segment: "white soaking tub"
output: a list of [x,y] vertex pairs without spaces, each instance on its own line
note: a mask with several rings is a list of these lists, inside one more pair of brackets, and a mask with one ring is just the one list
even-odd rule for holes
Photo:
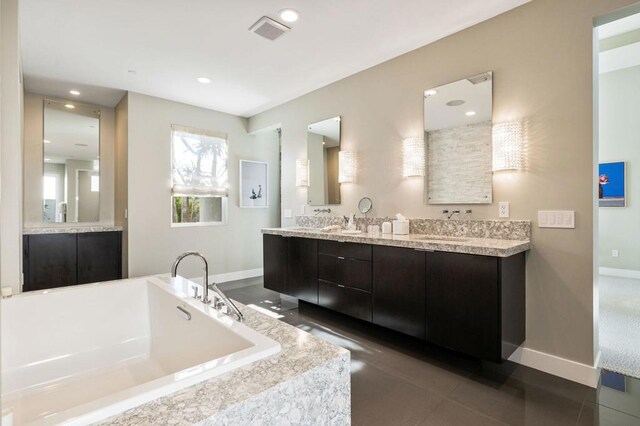
[[182,278],[164,280],[156,277],[148,277],[21,294],[1,301],[1,319],[2,425],[86,424],[97,421],[279,352],[281,345],[189,296],[186,290],[194,283]]

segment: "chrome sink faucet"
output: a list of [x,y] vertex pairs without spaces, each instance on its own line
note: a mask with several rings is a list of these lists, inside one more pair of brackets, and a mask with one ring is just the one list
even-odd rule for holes
[[315,210],[314,208],[315,216],[316,216],[321,213],[331,213],[331,209],[330,208],[324,209],[316,208]]
[[[207,305],[209,304],[209,289],[208,278],[209,272],[208,263],[205,257],[201,253],[190,251],[182,254],[176,259],[171,268],[171,277],[174,278],[177,276],[177,270],[180,263],[183,259],[190,256],[194,256],[202,260],[204,265],[203,288],[203,293],[201,298],[198,298],[197,286],[195,289],[194,297]],[[237,320],[240,322],[244,321],[244,316],[234,303],[220,290],[217,284],[213,283],[212,288],[220,300],[213,304],[216,310],[223,311],[224,305],[235,314]]]

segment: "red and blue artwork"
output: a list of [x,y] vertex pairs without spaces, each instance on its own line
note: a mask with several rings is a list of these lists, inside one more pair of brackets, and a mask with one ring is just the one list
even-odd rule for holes
[[599,175],[598,179],[599,189],[599,207],[625,207],[625,162],[615,162],[613,163],[601,163],[599,166]]

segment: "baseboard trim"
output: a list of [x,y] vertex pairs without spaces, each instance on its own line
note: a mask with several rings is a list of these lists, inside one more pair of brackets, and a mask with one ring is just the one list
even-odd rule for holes
[[640,271],[614,268],[599,267],[599,274],[601,275],[617,277],[637,279],[640,279]]
[[[597,368],[597,363],[593,366],[577,362],[542,352],[527,348],[519,347],[512,355],[509,360],[519,364],[576,382],[593,388],[597,388],[599,377],[599,368]],[[600,355],[598,354],[596,358],[598,361]]]

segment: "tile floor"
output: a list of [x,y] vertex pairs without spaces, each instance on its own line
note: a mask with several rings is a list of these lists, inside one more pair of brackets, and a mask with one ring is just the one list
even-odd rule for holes
[[640,381],[626,378],[626,392],[602,387],[596,390],[531,369],[511,363],[500,365],[474,360],[332,312],[304,303],[297,307],[280,299],[279,294],[263,288],[261,284],[227,290],[227,295],[245,304],[253,304],[281,315],[281,320],[351,351],[352,385],[352,424],[357,425],[540,425],[640,425],[640,395]]

